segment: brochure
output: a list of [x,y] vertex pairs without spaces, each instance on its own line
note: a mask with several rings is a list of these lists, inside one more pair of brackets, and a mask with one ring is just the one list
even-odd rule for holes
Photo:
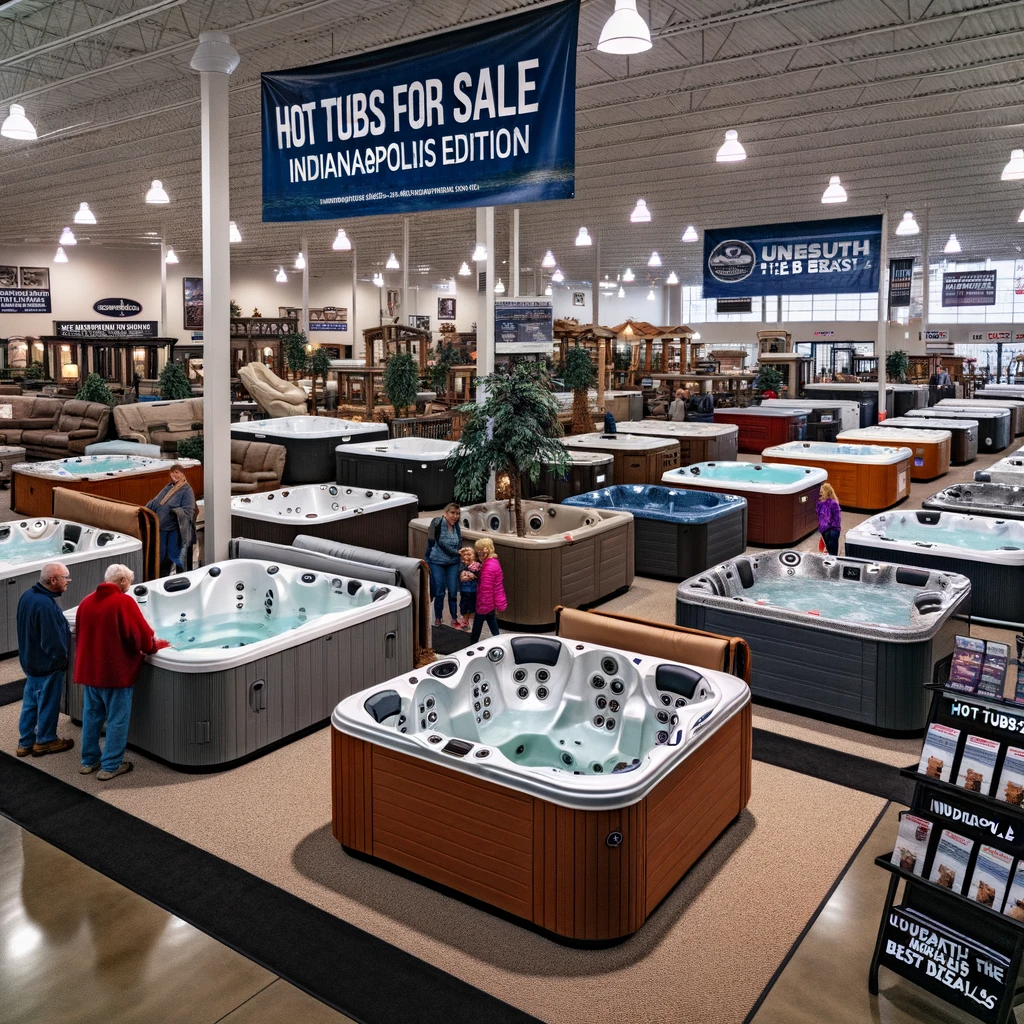
[[891,862],[904,870],[922,876],[929,841],[933,826],[932,822],[908,813],[901,818],[896,844],[892,855]]
[[960,730],[938,723],[934,723],[929,726],[923,746],[918,772],[944,782],[950,781],[957,744],[960,736]]
[[1024,635],[1016,635],[1017,666],[1017,677],[1014,700],[1018,703],[1024,703]]
[[975,735],[968,735],[960,763],[956,785],[968,791],[988,796],[993,785],[996,761],[1000,750],[1000,745],[998,741]]
[[962,692],[973,693],[977,690],[982,670],[985,648],[985,641],[963,636],[956,636],[955,647],[951,663],[948,688]]
[[1004,759],[999,783],[993,795],[995,798],[1017,806],[1024,806],[1024,749],[1010,746],[1007,750]]
[[989,640],[985,645],[985,651],[984,660],[976,692],[980,695],[1002,698],[1004,694],[1004,690],[1009,654],[1009,649],[1008,645]]
[[946,829],[940,835],[932,865],[929,880],[960,894],[967,876],[967,868],[974,844],[972,840]]
[[980,849],[967,895],[978,902],[995,910],[1001,911],[1013,860],[1010,854],[983,844]]
[[1004,913],[1024,923],[1024,861],[1019,861],[1014,873],[1005,904]]

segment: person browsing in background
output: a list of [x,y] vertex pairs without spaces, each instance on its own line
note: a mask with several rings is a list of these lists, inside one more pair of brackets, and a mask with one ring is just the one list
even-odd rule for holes
[[667,413],[668,419],[674,422],[685,422],[689,395],[685,389],[680,388],[675,391],[675,399],[669,404]]
[[950,375],[940,362],[937,366],[935,377],[935,382],[936,386],[947,386],[952,383]]
[[430,573],[430,591],[434,604],[434,626],[441,626],[445,594],[447,593],[452,628],[463,629],[463,624],[458,615],[459,575],[462,562],[459,551],[463,545],[460,526],[461,508],[457,503],[451,502],[445,508],[442,515],[433,519],[428,529],[426,559]]
[[159,520],[160,538],[160,575],[168,575],[175,571],[183,571],[182,552],[190,548],[194,540],[194,526],[197,509],[195,495],[186,479],[183,466],[176,463],[170,467],[170,482],[145,506],[157,514]]
[[842,512],[835,492],[832,486],[826,482],[820,488],[819,499],[816,503],[816,510],[821,538],[828,553],[834,556],[838,556]]
[[481,538],[475,542],[475,549],[481,566],[476,598],[476,613],[472,629],[472,643],[476,643],[480,637],[485,620],[493,636],[499,635],[497,612],[507,610],[507,599],[503,585],[503,573],[492,541],[488,538]]
[[[98,771],[97,779],[105,781],[133,770],[132,762],[124,759],[129,727],[134,686],[146,655],[171,646],[168,641],[157,638],[136,602],[127,592],[135,576],[127,566],[114,563],[106,569],[103,583],[78,606],[75,625],[76,645],[74,683],[84,687],[80,775]],[[101,753],[99,740],[104,719],[107,724],[105,744]]]
[[460,550],[461,565],[459,575],[459,591],[460,597],[459,610],[464,629],[469,629],[474,619],[476,608],[476,597],[481,564],[476,558],[475,549],[471,546],[463,546]]
[[59,738],[56,732],[70,646],[70,629],[57,601],[67,590],[71,578],[67,566],[55,562],[44,565],[38,582],[21,596],[17,609],[17,628],[19,660],[26,679],[19,728],[18,757],[43,755],[62,752],[75,746],[72,738]]

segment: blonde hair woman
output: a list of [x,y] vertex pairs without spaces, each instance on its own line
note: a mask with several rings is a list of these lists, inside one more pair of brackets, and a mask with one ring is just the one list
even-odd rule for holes
[[841,532],[841,518],[842,514],[835,490],[827,481],[820,487],[819,498],[816,504],[816,509],[821,540],[825,550],[832,556],[838,556],[839,541]]

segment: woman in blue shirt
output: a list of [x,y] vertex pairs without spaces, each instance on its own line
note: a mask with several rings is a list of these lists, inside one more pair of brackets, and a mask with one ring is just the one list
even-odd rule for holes
[[428,532],[426,560],[430,571],[431,594],[434,604],[434,626],[441,625],[445,593],[447,592],[452,628],[463,629],[463,624],[458,615],[457,605],[461,559],[459,552],[462,542],[460,523],[461,509],[457,503],[451,503],[446,506],[442,515],[432,520]]

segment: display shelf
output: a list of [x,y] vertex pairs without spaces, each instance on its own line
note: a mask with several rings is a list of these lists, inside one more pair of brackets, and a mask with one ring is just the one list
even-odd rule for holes
[[956,795],[969,797],[972,801],[1003,811],[1008,811],[1020,817],[1022,824],[1022,831],[1024,831],[1024,806],[1011,804],[988,795],[967,790],[961,786],[925,775],[911,769],[901,769],[899,774],[920,784]]
[[[967,700],[971,702],[980,702],[1010,708],[1015,710],[1024,716],[1024,704],[1018,702],[1011,698],[990,696],[951,689],[943,684],[930,683],[925,685],[927,689],[955,698]],[[1024,740],[1024,733],[1022,733],[1022,740]]]

